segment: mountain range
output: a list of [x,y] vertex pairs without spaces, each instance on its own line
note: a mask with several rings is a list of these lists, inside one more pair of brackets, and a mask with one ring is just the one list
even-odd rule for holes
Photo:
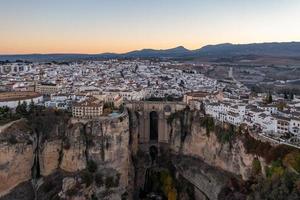
[[226,43],[214,45],[208,45],[198,49],[194,50],[189,50],[181,46],[174,48],[162,50],[148,49],[137,50],[126,53],[119,54],[113,53],[89,54],[34,54],[12,55],[0,55],[0,61],[7,61],[5,60],[13,61],[17,60],[38,61],[54,61],[52,60],[61,61],[87,59],[96,59],[119,58],[190,58],[207,57],[222,58],[238,56],[244,56],[248,55],[257,56],[288,57],[300,57],[300,42],[274,42],[270,43],[263,43],[241,44],[236,44]]

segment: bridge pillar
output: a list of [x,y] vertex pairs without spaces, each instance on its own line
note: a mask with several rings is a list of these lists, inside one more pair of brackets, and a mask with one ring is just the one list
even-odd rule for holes
[[143,115],[141,121],[140,119],[140,124],[141,128],[140,129],[140,143],[148,143],[150,139],[150,126],[149,113],[147,112],[143,112]]
[[159,115],[159,132],[158,136],[159,134],[158,142],[162,142],[164,143],[168,142],[167,139],[167,126],[166,128],[167,121],[165,117],[163,112],[160,112]]

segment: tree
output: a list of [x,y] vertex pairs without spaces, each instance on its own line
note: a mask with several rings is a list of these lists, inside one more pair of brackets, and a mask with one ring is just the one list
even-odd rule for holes
[[252,162],[252,171],[253,175],[256,175],[254,176],[259,175],[261,174],[261,164],[259,160],[260,159],[255,158]]
[[21,105],[21,111],[23,116],[26,116],[28,114],[27,107],[28,109],[27,103],[28,102],[24,101],[23,102]]
[[284,99],[288,99],[288,95],[286,91],[284,93]]
[[87,164],[88,171],[92,173],[96,172],[98,167],[96,162],[93,160],[89,160]]
[[266,103],[269,104],[273,102],[272,95],[273,94],[269,93],[266,98]]
[[203,102],[201,102],[200,107],[200,111],[205,115],[206,114],[205,110],[205,106]]
[[284,102],[279,102],[277,105],[278,110],[283,111],[286,106],[286,103]]
[[21,115],[21,104],[19,100],[18,103],[18,104],[16,108],[16,113]]
[[138,65],[136,65],[134,70],[135,74],[138,69]]
[[293,100],[294,99],[294,95],[293,92],[290,92],[290,100]]
[[34,113],[35,109],[35,106],[33,101],[32,99],[29,105],[29,112],[30,114]]
[[28,113],[27,109],[27,105],[26,101],[23,101],[21,105],[20,101],[19,100],[18,106],[16,108],[16,113],[21,116],[26,116]]
[[180,87],[184,87],[185,85],[184,81],[182,79],[179,84]]

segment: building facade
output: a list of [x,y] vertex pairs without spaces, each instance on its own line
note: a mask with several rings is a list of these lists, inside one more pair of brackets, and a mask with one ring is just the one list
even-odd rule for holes
[[82,118],[86,118],[90,119],[100,117],[102,114],[103,116],[103,102],[98,99],[94,97],[91,97],[86,100],[82,102],[76,103],[72,106],[72,113],[73,117]]

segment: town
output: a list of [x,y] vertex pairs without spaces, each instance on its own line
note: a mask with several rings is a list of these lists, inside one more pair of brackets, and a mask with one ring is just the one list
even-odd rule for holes
[[76,118],[95,118],[107,115],[111,116],[129,102],[136,101],[179,101],[184,103],[191,109],[197,110],[204,109],[206,114],[212,117],[219,122],[225,122],[237,126],[244,125],[256,130],[257,137],[262,137],[276,143],[282,143],[300,148],[300,97],[292,93],[279,94],[274,92],[264,93],[255,93],[235,79],[231,68],[228,73],[230,78],[225,80],[215,80],[206,76],[201,72],[201,68],[189,67],[189,64],[173,61],[131,60],[123,60],[111,59],[102,61],[96,61],[32,63],[23,61],[2,63],[0,67],[0,94],[1,120],[5,118],[7,111],[15,112],[16,108],[22,104],[33,104],[49,108],[68,111]]

